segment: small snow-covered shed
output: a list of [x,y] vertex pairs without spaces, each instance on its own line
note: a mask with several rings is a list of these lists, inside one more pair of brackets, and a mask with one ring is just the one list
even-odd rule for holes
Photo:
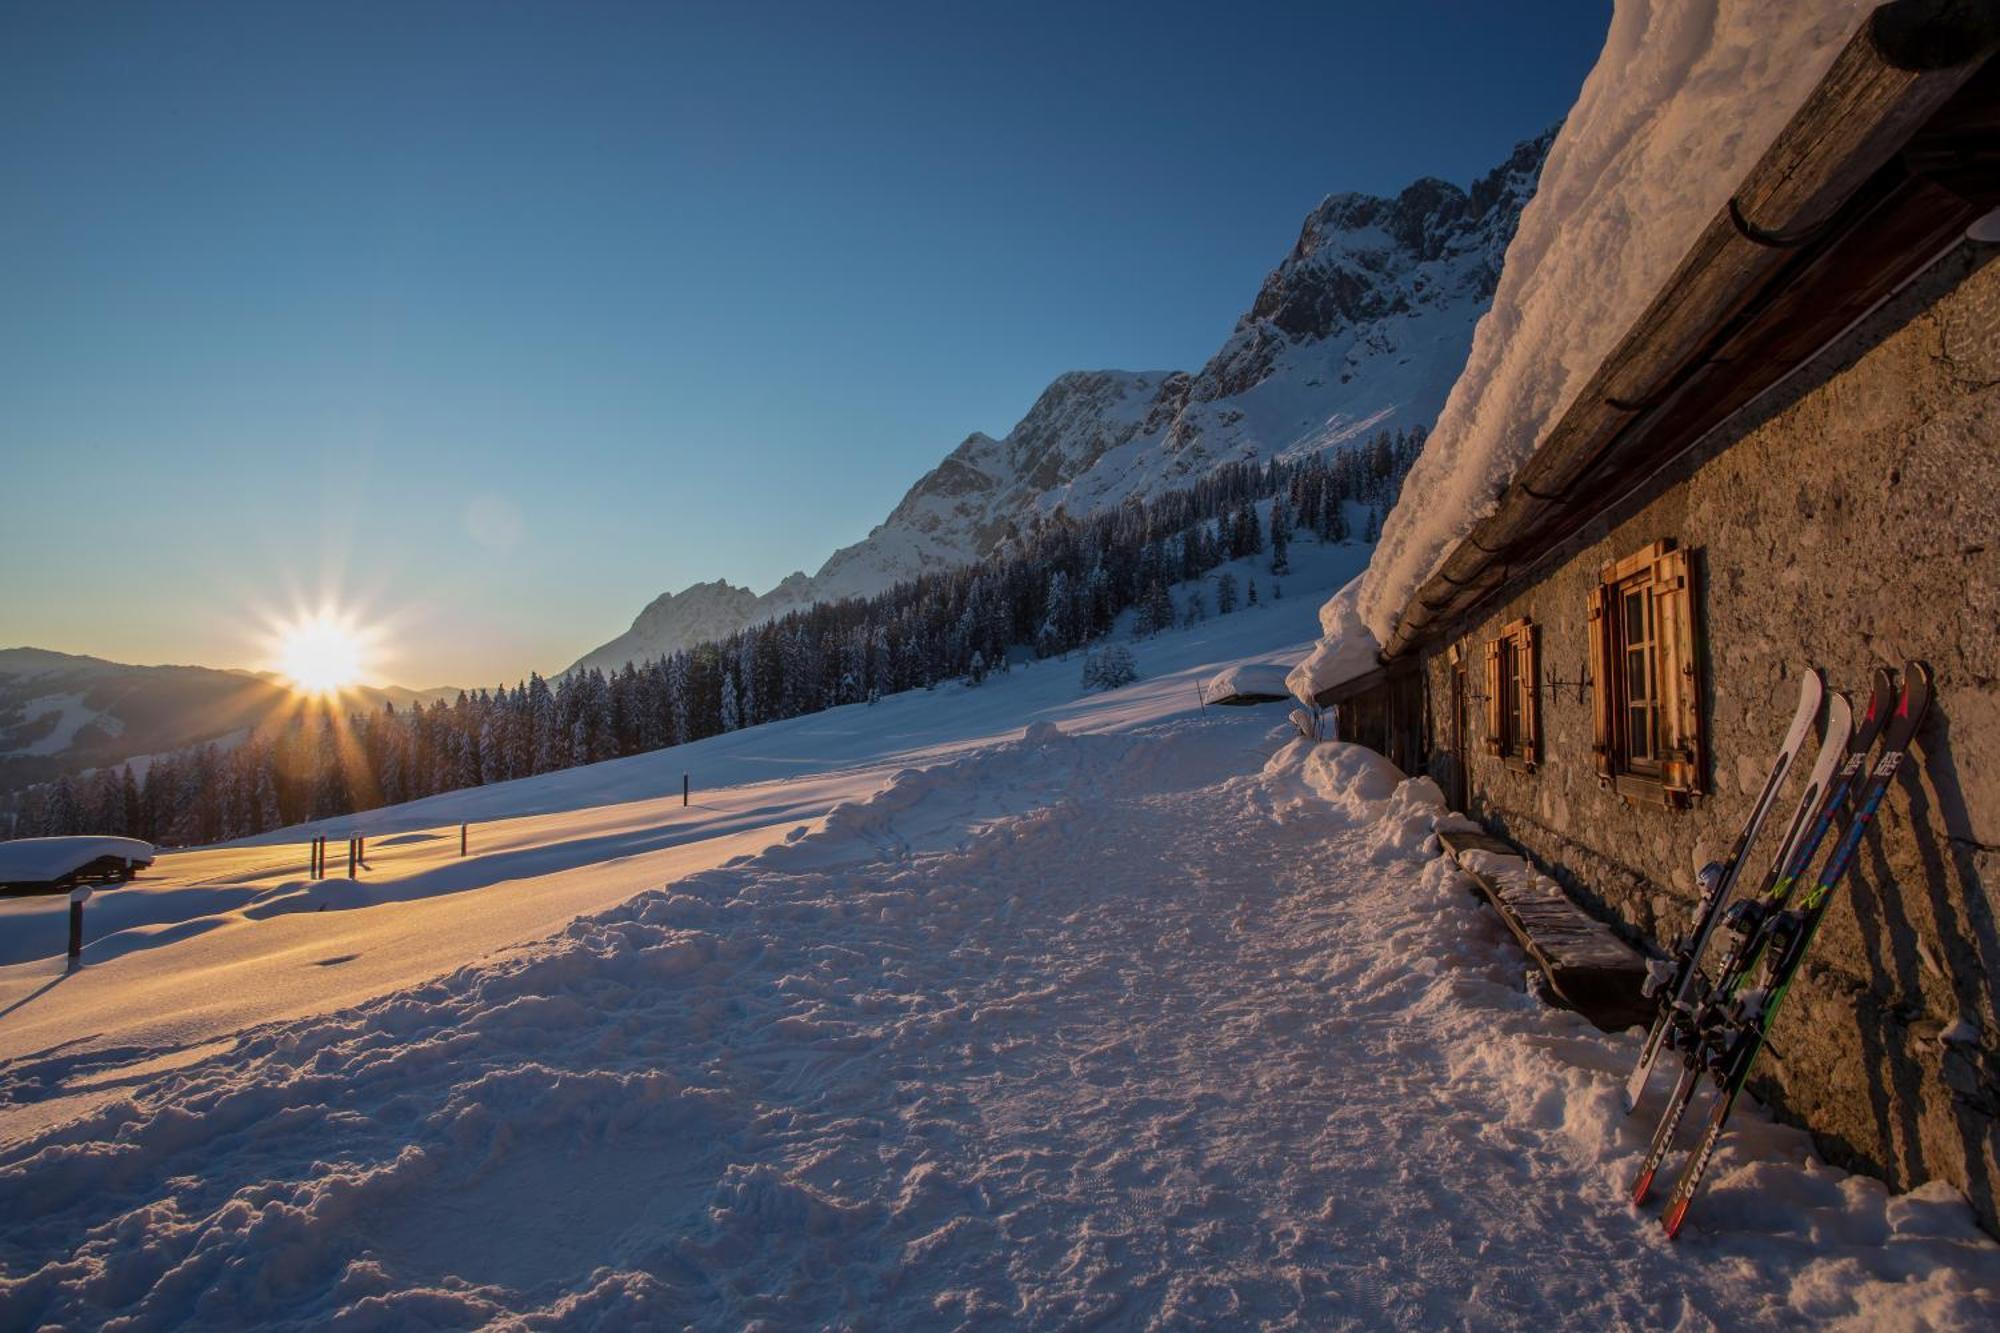
[[1633,940],[1669,941],[1691,909],[1696,866],[1726,854],[1782,735],[1802,670],[1822,668],[1831,687],[1865,697],[1873,670],[1919,657],[1935,669],[1934,709],[1777,1022],[1774,1058],[1752,1086],[1781,1116],[1810,1128],[1827,1157],[1905,1188],[1941,1178],[1966,1193],[1986,1227],[2000,1234],[2000,740],[2000,164],[2000,4],[1931,0],[1796,6],[1693,0],[1683,6],[1618,5],[1605,53],[1554,145],[1466,367],[1404,490],[1342,630],[1293,675],[1294,690],[1341,713],[1342,732],[1437,780],[1449,799]]
[[151,865],[156,855],[152,844],[141,840],[109,836],[69,836],[18,839],[0,842],[0,892],[19,893],[61,892],[80,885],[130,881],[139,870]]
[[1289,666],[1277,663],[1238,663],[1220,672],[1202,687],[1206,703],[1221,706],[1242,706],[1289,701],[1293,697],[1286,683]]

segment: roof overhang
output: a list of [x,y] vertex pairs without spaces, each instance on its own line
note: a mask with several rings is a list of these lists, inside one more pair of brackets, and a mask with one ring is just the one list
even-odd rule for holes
[[1441,634],[1599,513],[1807,361],[1956,243],[1973,222],[2000,205],[2000,62],[1990,59],[2000,36],[1999,6],[1962,0],[1896,0],[1873,13],[1648,307],[1501,495],[1496,509],[1461,540],[1403,611],[1382,655],[1391,661]]

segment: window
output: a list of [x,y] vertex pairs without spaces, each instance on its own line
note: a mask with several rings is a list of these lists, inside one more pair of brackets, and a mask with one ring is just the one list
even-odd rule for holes
[[1660,541],[1627,558],[1604,566],[1590,600],[1590,644],[1594,679],[1594,750],[1600,781],[1627,796],[1681,806],[1699,794],[1704,762],[1696,668],[1698,652],[1689,559],[1670,541]]
[[1539,761],[1538,661],[1536,626],[1525,618],[1503,625],[1497,638],[1486,644],[1486,690],[1488,702],[1488,730],[1485,744],[1489,753],[1506,758],[1512,765],[1532,771]]

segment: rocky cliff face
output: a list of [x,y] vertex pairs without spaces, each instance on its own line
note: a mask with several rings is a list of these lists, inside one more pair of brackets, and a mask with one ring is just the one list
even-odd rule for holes
[[1474,325],[1492,300],[1502,258],[1554,134],[1521,143],[1504,163],[1467,189],[1433,178],[1420,179],[1391,199],[1351,193],[1329,197],[1307,217],[1291,253],[1269,276],[1221,349],[1199,372],[1069,372],[1053,382],[1006,438],[973,433],[911,488],[892,513],[862,541],[834,553],[812,578],[798,573],[762,596],[724,582],[698,584],[650,603],[627,632],[574,664],[609,669],[671,652],[818,601],[871,594],[904,579],[984,557],[1035,516],[1063,509],[1077,515],[1188,485],[1221,463],[1328,451],[1377,430],[1433,422],[1466,358]]

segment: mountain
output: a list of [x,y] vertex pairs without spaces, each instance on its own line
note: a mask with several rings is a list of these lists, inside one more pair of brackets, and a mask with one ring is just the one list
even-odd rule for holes
[[[135,666],[90,657],[25,647],[0,650],[0,791],[203,742],[233,743],[261,723],[286,716],[297,707],[297,696],[279,679],[268,674],[179,665]],[[457,690],[413,691],[396,686],[353,690],[353,708],[370,709],[392,701],[401,709],[416,701],[455,695]]]
[[1061,509],[1077,516],[1191,484],[1220,463],[1331,450],[1380,429],[1432,423],[1465,361],[1475,324],[1491,302],[1505,251],[1554,135],[1553,129],[1516,147],[1507,160],[1467,189],[1433,178],[1420,179],[1392,198],[1350,193],[1330,196],[1308,215],[1291,253],[1272,271],[1225,343],[1199,372],[1072,371],[1057,378],[1004,439],[974,432],[913,486],[887,518],[861,541],[835,552],[811,578],[797,572],[763,595],[722,581],[697,584],[649,603],[625,633],[580,658],[570,670],[648,660],[822,600],[872,594],[904,579],[982,558],[1041,515]]

